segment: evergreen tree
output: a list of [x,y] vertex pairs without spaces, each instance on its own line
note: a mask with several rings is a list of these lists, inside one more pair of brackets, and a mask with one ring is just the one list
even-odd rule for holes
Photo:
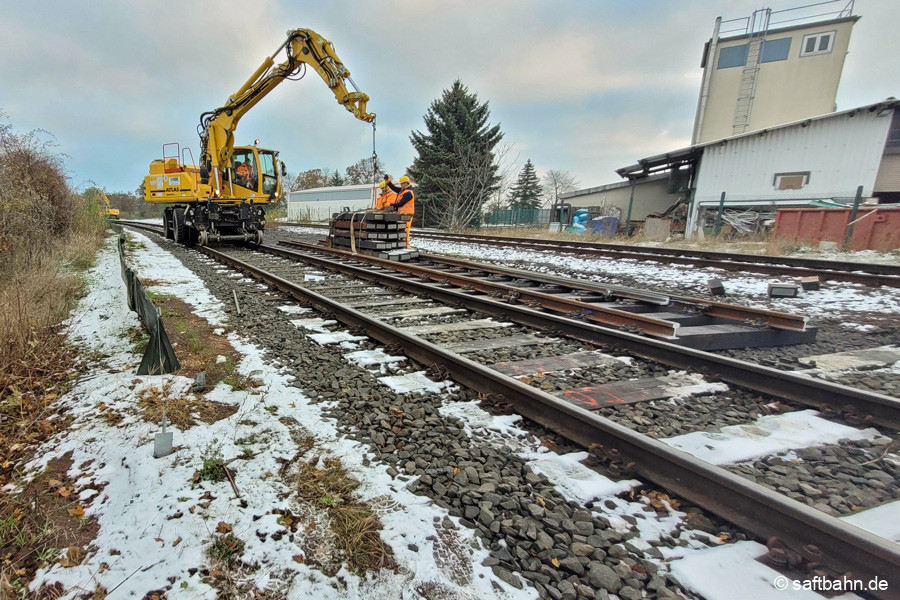
[[510,208],[522,210],[536,209],[540,207],[542,200],[542,189],[533,164],[529,158],[520,173],[516,182],[510,189],[509,196]]
[[498,169],[494,149],[503,136],[499,125],[488,125],[489,111],[487,102],[479,103],[477,95],[470,91],[457,79],[448,90],[444,90],[440,98],[432,102],[424,117],[426,132],[413,131],[410,139],[417,153],[409,173],[418,186],[416,190],[416,223],[424,213],[425,226],[445,227],[458,231],[469,225],[479,223],[483,206],[499,182]]
[[345,185],[345,181],[339,170],[335,170],[329,178],[328,177],[327,185],[333,187],[341,186]]

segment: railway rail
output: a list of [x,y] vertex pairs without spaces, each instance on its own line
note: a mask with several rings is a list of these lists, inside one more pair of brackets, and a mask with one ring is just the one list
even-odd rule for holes
[[[888,590],[877,594],[885,598],[896,598],[900,583],[900,550],[898,546],[788,498],[615,423],[592,412],[455,353],[319,293],[300,283],[236,257],[232,251],[204,248],[200,251],[336,318],[347,326],[363,328],[369,336],[388,346],[401,346],[407,356],[425,365],[439,365],[457,381],[478,391],[510,400],[519,413],[585,447],[601,446],[610,460],[740,526],[777,547],[782,543],[804,559],[830,566],[837,573],[851,572],[854,577],[888,579]],[[832,399],[855,397],[881,407],[877,421],[898,429],[897,400],[755,365],[743,375],[750,379],[740,385],[782,397],[792,382],[799,397],[808,394]],[[717,367],[732,374],[749,366],[733,360],[584,322],[580,323],[596,344],[599,338],[638,354],[679,355],[678,365]],[[444,288],[442,283],[417,282],[410,277],[390,274],[384,266],[376,270],[363,269],[354,273],[365,279],[381,278],[381,284],[406,289],[414,284],[424,286],[417,291],[441,301],[464,302],[468,297],[480,311],[513,320],[510,304]],[[262,246],[263,253],[348,273],[360,268],[345,256],[315,258],[311,250],[303,252]],[[562,326],[565,317],[543,315]],[[772,385],[764,383],[775,376],[784,378]],[[527,307],[514,307],[519,311],[538,312]],[[583,331],[573,337],[583,339],[589,336]],[[159,228],[141,227],[158,232]]]
[[[413,234],[418,238],[454,242],[460,242],[571,254],[584,257],[592,256],[710,267],[726,270],[798,277],[817,276],[824,280],[843,281],[871,286],[884,286],[900,287],[900,266],[887,264],[863,263],[831,260],[732,253],[711,251],[664,248],[594,242],[532,238],[500,237],[475,234],[453,234],[418,230]],[[316,224],[302,224],[303,227],[323,228]]]

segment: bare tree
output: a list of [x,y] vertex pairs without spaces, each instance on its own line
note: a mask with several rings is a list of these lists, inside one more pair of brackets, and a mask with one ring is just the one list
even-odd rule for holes
[[557,204],[561,194],[575,189],[579,185],[580,181],[567,171],[563,170],[549,170],[542,176],[542,181],[546,196],[552,205]]
[[330,175],[329,169],[317,169],[319,168],[305,171],[298,174],[293,180],[289,186],[290,191],[309,189],[324,187]]
[[499,180],[493,193],[486,207],[486,214],[494,213],[492,211],[502,210],[508,208],[508,193],[515,180],[516,166],[518,159],[518,154],[515,158],[511,156],[511,145],[507,144],[502,144],[496,152],[496,156],[498,167],[497,174]]
[[365,184],[371,184],[381,179],[384,173],[384,169],[381,161],[374,157],[372,158],[365,158],[350,166],[345,169],[346,176],[345,179],[346,185]]
[[508,146],[501,147],[493,152],[485,152],[476,146],[458,143],[454,145],[454,159],[448,162],[454,165],[449,171],[448,176],[434,180],[435,187],[445,200],[438,221],[439,227],[460,233],[483,213],[485,198],[494,197],[498,173],[497,165],[505,164],[505,157],[509,150]]

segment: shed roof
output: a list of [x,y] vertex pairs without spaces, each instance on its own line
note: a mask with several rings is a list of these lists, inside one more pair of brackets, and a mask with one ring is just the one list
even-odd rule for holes
[[844,116],[852,116],[859,112],[866,111],[871,112],[893,110],[900,106],[900,102],[892,96],[883,101],[847,110],[829,113],[822,115],[736,135],[710,141],[650,157],[639,159],[636,164],[616,169],[616,173],[621,177],[628,179],[635,179],[644,178],[658,171],[682,165],[696,162],[702,155],[704,148],[715,145],[727,143],[732,140],[763,135],[767,132],[800,126],[808,126],[811,122],[838,118]]

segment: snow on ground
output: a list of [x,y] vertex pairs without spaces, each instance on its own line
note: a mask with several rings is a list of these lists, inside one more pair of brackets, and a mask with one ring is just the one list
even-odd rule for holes
[[[133,374],[140,358],[134,354],[126,332],[138,323],[133,313],[123,309],[125,303],[115,244],[106,247],[91,274],[94,285],[69,322],[73,337],[89,349],[105,353],[107,366],[129,367],[122,373],[108,373],[105,366],[84,379],[62,399],[75,419],[69,431],[59,435],[51,449],[28,465],[34,473],[54,457],[72,451],[74,465],[69,474],[82,486],[94,481],[104,487],[98,495],[85,494],[85,516],[97,518],[100,528],[93,551],[79,566],[65,569],[57,565],[40,572],[32,586],[61,581],[70,597],[93,591],[98,584],[123,596],[139,596],[173,578],[172,597],[214,598],[217,592],[186,569],[210,565],[206,553],[218,521],[226,521],[247,545],[243,561],[257,564],[242,575],[260,588],[281,588],[289,597],[400,598],[418,582],[437,581],[453,586],[432,557],[433,521],[447,515],[426,498],[410,494],[382,468],[363,467],[366,447],[340,437],[331,422],[323,421],[319,408],[289,384],[291,378],[263,362],[256,347],[232,333],[227,338],[243,357],[237,371],[265,381],[263,390],[238,392],[220,384],[207,397],[239,408],[233,416],[210,425],[175,432],[176,453],[161,459],[152,459],[153,436],[158,428],[135,415],[136,394],[154,385],[172,395],[185,394],[191,382],[181,377],[139,377]],[[289,416],[304,433],[317,437],[319,451],[338,457],[353,476],[363,483],[358,493],[382,507],[383,539],[390,545],[401,568],[398,573],[382,572],[364,581],[342,570],[346,587],[334,588],[334,580],[292,558],[301,550],[287,537],[262,541],[255,535],[283,530],[272,508],[292,508],[289,487],[278,477],[279,461],[297,453],[296,431],[278,419]],[[537,471],[556,483],[562,495],[577,502],[598,501],[595,506],[621,532],[637,527],[642,537],[630,541],[642,547],[679,527],[685,514],[672,510],[666,517],[642,511],[643,504],[616,497],[638,482],[613,482],[582,465],[584,452],[557,456],[516,426],[517,416],[492,416],[470,403],[448,403],[440,412],[461,418],[470,433],[513,449]],[[712,536],[690,531],[691,547],[666,552],[672,571],[684,585],[711,600],[734,597],[735,580],[756,597],[793,598],[819,597],[774,590],[775,572],[752,560],[765,549],[751,541],[708,549]],[[763,418],[757,424],[694,441],[683,435],[666,441],[698,455],[727,452],[725,462],[776,452],[781,449],[774,441],[786,436],[796,448],[799,432],[816,429],[816,443],[824,443],[819,422],[813,410]],[[144,247],[134,252],[135,269],[153,293],[178,296],[216,327],[227,324],[222,306],[190,271],[151,239],[133,234]],[[203,449],[218,443],[226,460],[239,456],[247,446],[236,442],[253,438],[263,440],[250,446],[257,455],[251,460],[234,460],[237,487],[251,505],[243,509],[227,483],[190,484]],[[475,592],[485,597],[526,598],[532,591],[492,588],[490,571],[478,564],[488,553],[481,549],[473,554]],[[442,390],[446,386],[417,373],[380,380],[399,393]],[[846,518],[864,528],[877,528],[883,536],[885,521],[897,523],[900,502]],[[396,362],[397,357],[362,350],[345,354],[349,362],[365,367]],[[341,342],[346,332],[321,333],[326,323],[309,319],[301,326],[320,331],[321,343]],[[110,425],[97,414],[101,403],[125,416],[118,425]],[[670,277],[642,264],[640,268],[643,277]],[[298,307],[280,307],[288,316],[308,312]],[[582,272],[594,272],[597,261],[583,261]],[[853,431],[832,431],[836,439],[851,437]],[[458,527],[461,536],[472,539],[471,531]]]
[[862,430],[819,418],[817,411],[809,409],[777,415],[762,416],[754,423],[722,427],[719,432],[699,431],[659,440],[669,445],[713,464],[726,464],[779,453],[793,449],[837,443],[840,440],[870,440],[881,437],[877,430],[870,428]]
[[436,382],[426,376],[425,371],[417,371],[417,372],[399,375],[379,377],[378,381],[398,394],[427,393],[436,393],[453,385],[450,381]]
[[[181,376],[135,376],[140,357],[134,353],[126,332],[138,322],[127,308],[115,242],[106,244],[90,276],[94,284],[69,321],[74,337],[88,350],[106,353],[105,364],[76,384],[60,401],[74,419],[70,429],[58,435],[26,468],[34,475],[53,458],[72,452],[72,465],[68,475],[81,487],[94,482],[102,491],[83,494],[85,517],[97,519],[100,531],[80,565],[68,568],[55,564],[38,572],[31,589],[59,581],[65,588],[64,598],[73,598],[101,586],[121,597],[141,597],[172,582],[169,598],[214,599],[218,593],[189,568],[212,568],[207,553],[219,522],[226,522],[246,545],[242,560],[249,566],[236,569],[236,580],[252,582],[257,589],[281,590],[288,598],[401,598],[419,582],[438,582],[457,590],[432,557],[433,521],[446,517],[446,511],[407,491],[382,468],[362,466],[367,448],[340,437],[331,421],[322,420],[321,409],[288,383],[292,378],[262,361],[260,349],[232,332],[227,339],[242,356],[236,371],[263,380],[263,388],[240,392],[220,383],[206,398],[238,408],[236,413],[211,425],[199,425],[184,431],[174,430],[176,452],[158,460],[151,456],[157,425],[140,419],[136,405],[138,392],[154,386],[171,397],[187,394],[191,381]],[[289,485],[278,476],[281,462],[299,453],[294,436],[313,435],[317,440],[317,454],[338,457],[352,476],[363,483],[358,492],[362,499],[377,501],[383,526],[382,539],[392,547],[399,572],[384,571],[363,580],[342,569],[334,579],[296,560],[305,533],[299,529],[294,543],[289,536],[259,540],[261,535],[285,531],[273,509],[303,510],[293,503]],[[156,243],[134,233],[142,246],[132,255],[137,272],[153,293],[173,294],[188,303],[213,325],[225,325],[223,306],[188,269]],[[533,597],[533,590],[517,590],[495,581],[490,570],[479,565],[487,550],[473,551],[474,583],[466,590],[487,597],[514,599]],[[217,447],[233,471],[243,504],[227,482],[192,482],[192,475],[201,468],[201,455]],[[104,411],[117,411],[123,419],[113,426],[102,416]],[[470,530],[458,530],[466,547],[474,547]],[[110,365],[129,365],[123,373],[108,373]],[[248,448],[255,454],[252,458],[240,457]]]
[[846,522],[888,540],[900,543],[900,500],[849,515],[841,518]]
[[[414,244],[422,251],[461,255],[478,260],[494,261],[522,268],[521,262],[533,263],[527,268],[544,273],[556,273],[561,272],[599,282],[608,282],[609,278],[626,277],[636,278],[649,286],[671,288],[673,282],[678,282],[679,288],[693,291],[706,290],[709,278],[717,278],[722,281],[730,302],[739,302],[756,307],[787,312],[819,315],[879,312],[894,314],[900,313],[900,289],[884,287],[874,290],[863,285],[844,282],[824,282],[818,291],[801,291],[797,298],[772,299],[767,296],[768,282],[776,281],[764,275],[737,272],[707,267],[696,267],[689,265],[675,265],[629,259],[583,258],[549,252],[489,246],[460,242],[450,242],[417,238]],[[794,282],[789,276],[778,281]]]
[[[766,547],[750,540],[722,546],[692,551],[682,558],[671,563],[671,572],[683,586],[708,600],[731,600],[738,597],[759,600],[821,600],[822,596],[813,591],[793,588],[793,582],[776,571],[755,560],[766,553]],[[859,597],[849,593],[836,596],[832,599],[847,600]]]

